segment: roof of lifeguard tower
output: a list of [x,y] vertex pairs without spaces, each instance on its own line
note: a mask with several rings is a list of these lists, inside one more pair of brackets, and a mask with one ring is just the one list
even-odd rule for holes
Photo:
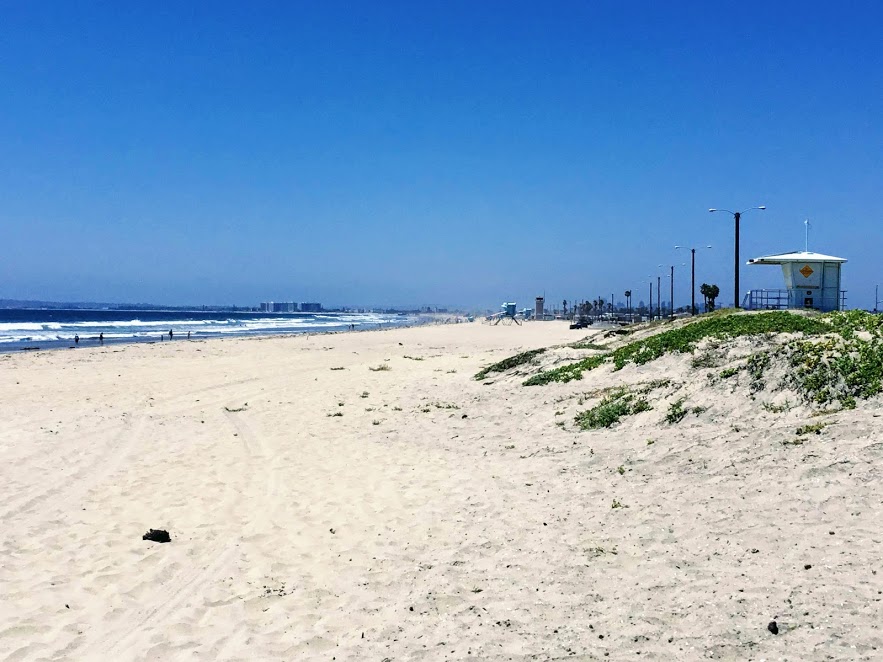
[[791,262],[831,262],[844,263],[848,261],[844,258],[831,256],[813,252],[798,251],[776,255],[764,256],[748,260],[748,264],[779,264]]

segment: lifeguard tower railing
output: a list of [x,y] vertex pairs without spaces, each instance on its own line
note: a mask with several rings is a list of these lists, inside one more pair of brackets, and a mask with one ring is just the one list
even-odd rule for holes
[[742,308],[748,310],[774,310],[814,308],[812,309],[846,310],[846,291],[839,291],[838,301],[828,301],[826,297],[816,299],[813,306],[802,305],[801,301],[791,300],[792,292],[786,289],[762,289],[758,290],[750,290],[745,296],[742,303]]

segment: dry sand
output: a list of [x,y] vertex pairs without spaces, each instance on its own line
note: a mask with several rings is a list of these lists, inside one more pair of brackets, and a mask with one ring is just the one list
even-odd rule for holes
[[[0,356],[2,555],[0,559],[0,660],[396,660],[697,659],[882,660],[883,532],[879,399],[824,419],[832,424],[800,445],[786,444],[809,413],[800,407],[774,414],[690,367],[689,357],[672,356],[615,373],[602,368],[571,384],[524,388],[513,370],[480,383],[471,378],[480,367],[524,349],[577,340],[582,334],[552,322],[492,327],[476,323],[367,333],[137,345]],[[597,401],[604,387],[663,378],[682,385],[657,391],[653,409],[603,431],[578,432],[572,416]],[[675,426],[662,422],[665,405],[685,392],[700,409]],[[141,541],[147,528],[169,529],[171,544]],[[565,348],[543,356],[545,365],[579,353]],[[775,618],[779,635],[766,629]]]

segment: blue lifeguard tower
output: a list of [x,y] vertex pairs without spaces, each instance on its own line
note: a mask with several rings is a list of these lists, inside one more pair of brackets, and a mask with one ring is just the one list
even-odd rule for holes
[[517,308],[516,302],[506,302],[501,305],[501,312],[494,315],[492,321],[493,325],[496,325],[502,322],[506,324],[514,323],[517,325],[521,325],[516,308]]

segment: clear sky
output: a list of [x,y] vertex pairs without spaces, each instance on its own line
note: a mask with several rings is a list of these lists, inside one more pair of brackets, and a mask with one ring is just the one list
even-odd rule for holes
[[[496,306],[508,298],[528,306],[540,292],[557,301],[635,291],[635,301],[647,298],[648,277],[676,264],[676,304],[689,302],[688,262],[674,244],[713,245],[697,256],[697,280],[719,283],[722,303],[732,303],[733,222],[707,208],[769,207],[742,218],[742,258],[803,248],[805,217],[813,223],[809,249],[845,257],[844,280],[851,307],[873,307],[874,285],[883,280],[880,262],[883,210],[883,3],[876,1],[603,2],[505,1],[103,3],[0,1],[0,298],[253,304],[261,300],[317,300],[329,304],[419,304]],[[782,286],[778,267],[742,267],[742,288]]]

